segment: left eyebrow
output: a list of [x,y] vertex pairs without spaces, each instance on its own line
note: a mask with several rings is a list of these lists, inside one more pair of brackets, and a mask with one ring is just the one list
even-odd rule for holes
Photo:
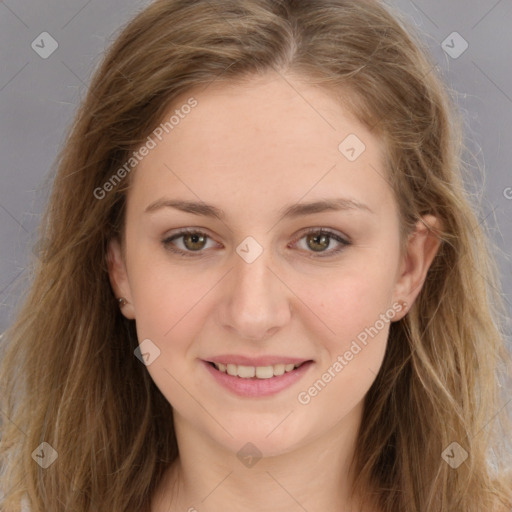
[[300,203],[289,206],[282,210],[282,214],[281,219],[286,218],[295,218],[301,216],[330,211],[362,210],[368,213],[376,214],[365,204],[350,198],[333,198],[307,203]]
[[[333,198],[307,203],[298,203],[287,206],[280,210],[281,214],[280,219],[289,218],[295,218],[299,217],[327,211],[336,211],[359,210],[369,213],[376,214],[365,204],[350,198]],[[214,218],[223,221],[226,219],[226,213],[221,209],[213,205],[201,202],[178,200],[174,200],[166,198],[162,198],[147,206],[144,211],[151,212],[167,207],[173,208],[187,213]]]

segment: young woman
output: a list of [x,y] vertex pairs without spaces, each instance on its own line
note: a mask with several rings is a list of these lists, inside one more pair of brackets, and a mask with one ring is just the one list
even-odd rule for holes
[[500,512],[512,509],[512,483],[506,451],[510,432],[499,381],[511,365],[501,331],[498,287],[487,243],[463,189],[458,124],[452,103],[421,44],[380,2],[337,0],[158,0],[141,12],[121,33],[96,73],[59,160],[59,167],[42,229],[43,246],[30,295],[9,333],[2,371],[2,511],[17,512],[23,499],[32,511],[223,511]]

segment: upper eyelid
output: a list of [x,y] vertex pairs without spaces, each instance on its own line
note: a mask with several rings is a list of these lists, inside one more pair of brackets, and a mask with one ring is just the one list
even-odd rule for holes
[[[299,232],[299,234],[294,237],[291,243],[295,244],[307,235],[319,233],[330,235],[332,239],[339,244],[347,246],[352,244],[352,240],[345,234],[332,229],[318,226],[318,227],[305,228]],[[202,235],[218,244],[217,240],[208,234],[207,230],[203,228],[182,228],[164,237],[162,241],[163,243],[170,242],[176,239],[179,239],[188,234],[198,234]],[[196,253],[199,255],[206,249],[202,249],[197,251],[183,251],[181,248],[176,250],[192,254]],[[328,254],[335,251],[326,251],[325,254]],[[337,236],[340,240],[336,240]],[[322,252],[317,253],[322,255]]]
[[[298,235],[294,236],[293,241],[296,241],[305,236],[311,233],[324,232],[328,234],[338,236],[348,242],[351,242],[350,237],[343,233],[333,229],[317,226],[318,227],[304,228],[299,231]],[[162,239],[164,241],[168,240],[174,237],[178,238],[183,235],[190,234],[198,234],[205,235],[212,240],[216,241],[215,237],[211,236],[205,228],[180,228],[169,234],[164,235]]]

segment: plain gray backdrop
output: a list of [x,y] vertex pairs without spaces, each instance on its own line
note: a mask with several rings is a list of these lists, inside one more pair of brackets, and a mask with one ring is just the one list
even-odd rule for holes
[[[0,229],[0,333],[10,325],[21,293],[28,286],[29,274],[26,268],[33,253],[37,224],[49,191],[43,184],[54,168],[55,158],[80,101],[84,97],[92,72],[99,63],[103,51],[127,21],[149,2],[133,0],[70,0],[64,1],[0,0],[0,148],[1,154]],[[467,129],[467,143],[475,157],[470,163],[478,184],[474,191],[478,193],[482,207],[480,221],[487,226],[498,247],[497,254],[509,314],[512,310],[512,174],[511,170],[512,154],[512,76],[511,67],[512,35],[512,0],[415,0],[387,0],[396,7],[422,32],[449,86],[455,90]],[[477,174],[478,166],[483,167],[486,177]],[[509,319],[508,332],[510,340],[511,325]]]

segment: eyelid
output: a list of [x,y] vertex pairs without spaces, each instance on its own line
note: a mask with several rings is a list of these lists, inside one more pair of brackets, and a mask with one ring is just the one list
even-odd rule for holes
[[322,252],[307,251],[307,256],[315,259],[332,257],[337,255],[341,252],[348,246],[352,245],[352,241],[345,235],[337,231],[328,228],[317,226],[319,227],[307,228],[300,233],[291,243],[293,245],[300,241],[304,237],[309,235],[318,234],[329,236],[331,240],[335,240],[341,246],[336,249]]
[[185,235],[190,234],[198,234],[204,236],[209,240],[215,241],[212,237],[208,234],[204,228],[181,228],[163,238],[162,243],[166,249],[174,253],[187,257],[205,257],[205,249],[198,251],[185,251],[176,247],[173,247],[171,242],[177,239],[181,238]]
[[[310,228],[306,228],[290,242],[287,246],[294,245],[303,238],[309,235],[327,235],[331,241],[333,240],[342,246],[336,249],[323,252],[305,251],[309,253],[307,256],[317,259],[320,258],[327,258],[336,255],[342,251],[348,246],[352,245],[350,238],[340,232],[324,227],[314,227]],[[206,249],[202,249],[197,251],[186,251],[172,246],[171,242],[176,239],[188,234],[198,234],[204,236],[209,240],[216,241],[202,228],[183,228],[163,238],[162,243],[166,249],[174,253],[188,257],[202,257],[206,256]]]

